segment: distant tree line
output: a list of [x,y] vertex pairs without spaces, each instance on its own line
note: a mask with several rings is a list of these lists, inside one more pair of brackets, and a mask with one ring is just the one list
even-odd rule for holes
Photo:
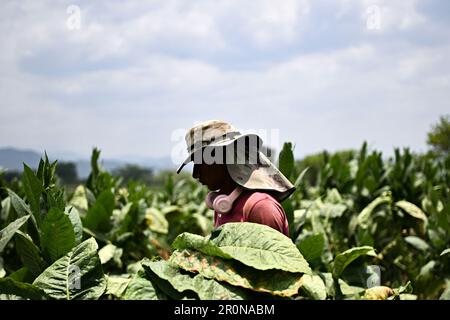
[[[433,125],[427,136],[427,143],[430,149],[426,156],[436,157],[449,155],[450,151],[450,115],[440,116],[439,121]],[[165,177],[173,171],[162,171],[156,174],[153,169],[133,164],[127,164],[112,171],[112,174],[122,178],[122,183],[126,184],[131,181],[137,181],[156,186],[164,185]],[[311,185],[316,185],[317,173],[329,157],[336,155],[343,161],[348,161],[354,157],[355,150],[345,150],[330,154],[325,151],[317,154],[309,155],[298,161],[300,169],[309,168],[305,175],[305,180]],[[61,184],[74,186],[84,181],[78,177],[75,162],[58,162],[56,169],[56,174],[60,180]],[[3,181],[10,184],[14,181],[19,182],[22,173],[18,171],[5,171],[0,169],[0,189]],[[262,151],[270,158],[274,161],[274,150],[269,147],[265,147]],[[189,173],[183,173],[177,176],[180,178],[190,175]]]

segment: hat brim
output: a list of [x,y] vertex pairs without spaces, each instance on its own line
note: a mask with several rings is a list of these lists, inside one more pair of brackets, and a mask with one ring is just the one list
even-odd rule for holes
[[241,139],[248,137],[253,137],[257,138],[258,144],[258,148],[262,145],[263,141],[262,140],[258,135],[254,134],[245,134],[243,135],[237,136],[233,138],[228,138],[224,140],[218,142],[214,142],[196,149],[191,152],[181,164],[176,171],[178,175],[179,173],[184,167],[186,165],[192,161],[194,160],[192,158],[195,153],[204,148],[209,147],[225,147]]
[[234,181],[246,189],[272,191],[276,192],[275,197],[281,202],[292,194],[296,189],[295,187],[267,157],[259,150],[259,155],[261,164],[228,164],[227,167],[229,174]]

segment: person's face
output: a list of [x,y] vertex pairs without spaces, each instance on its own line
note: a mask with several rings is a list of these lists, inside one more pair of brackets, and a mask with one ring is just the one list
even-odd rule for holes
[[221,189],[224,182],[227,177],[227,170],[224,164],[212,164],[210,165],[202,163],[204,164],[194,164],[193,177],[198,180],[202,184],[207,186],[209,190],[216,190]]

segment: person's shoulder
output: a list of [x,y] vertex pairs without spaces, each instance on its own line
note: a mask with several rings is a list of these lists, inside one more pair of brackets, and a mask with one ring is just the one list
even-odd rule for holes
[[266,192],[260,191],[254,191],[253,193],[252,191],[248,198],[248,201],[256,203],[256,202],[263,201],[269,201],[278,203],[278,201],[270,194]]
[[249,213],[255,206],[259,206],[267,204],[274,205],[274,204],[279,206],[280,205],[278,201],[271,195],[268,193],[261,191],[253,191],[248,194],[245,196],[244,212]]

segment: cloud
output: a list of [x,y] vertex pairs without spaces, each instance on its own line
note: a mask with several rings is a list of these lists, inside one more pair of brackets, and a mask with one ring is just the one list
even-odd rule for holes
[[[296,152],[298,156],[324,149],[358,148],[364,139],[388,153],[395,146],[410,146],[418,150],[425,149],[425,133],[440,114],[447,113],[450,93],[450,47],[442,30],[443,20],[433,21],[438,7],[423,8],[419,1],[338,1],[330,5],[328,1],[283,1],[282,5],[269,1],[169,1],[142,2],[80,1],[81,29],[70,31],[66,26],[68,2],[2,2],[0,30],[4,36],[0,39],[0,98],[2,102],[2,117],[0,121],[0,145],[13,145],[41,150],[69,150],[87,157],[93,145],[101,147],[105,156],[116,157],[132,154],[143,156],[169,156],[174,145],[171,137],[173,130],[186,129],[200,120],[222,118],[243,129],[280,129],[280,142],[287,140],[297,142]],[[366,29],[367,9],[371,4],[381,7],[382,22],[380,32]]]

